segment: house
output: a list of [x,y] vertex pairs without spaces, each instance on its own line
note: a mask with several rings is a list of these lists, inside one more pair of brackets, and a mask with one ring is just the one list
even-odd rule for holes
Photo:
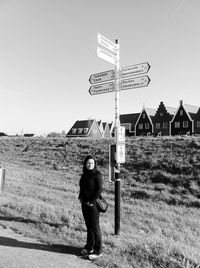
[[194,133],[196,134],[200,134],[200,108],[199,108],[194,119]]
[[3,132],[0,132],[0,137],[6,136],[8,135]]
[[26,133],[22,136],[25,137],[32,137],[36,134],[29,133]]
[[103,122],[103,132],[104,130],[103,134],[103,138],[111,138],[112,136],[113,122],[109,123],[110,122]]
[[69,131],[66,136],[67,137],[89,137],[97,139],[102,138],[102,134],[100,129],[99,126],[98,122],[94,119],[91,119],[87,120],[77,120],[70,130]]
[[135,136],[148,136],[153,134],[154,132],[154,127],[153,120],[155,116],[156,112],[156,110],[151,108],[147,108],[143,107],[142,111],[139,116],[136,122],[135,127]]
[[125,133],[126,137],[135,136],[135,125],[140,114],[141,113],[132,113],[130,114],[124,114],[120,115],[120,122],[121,126],[124,126],[125,128]]
[[191,105],[185,104],[184,105],[182,99],[180,102],[179,108],[178,108],[176,113],[172,119],[171,124],[171,135],[192,135],[194,132],[195,128],[195,124],[194,123],[196,117],[197,119],[197,113],[199,109],[199,107]]
[[98,123],[100,130],[102,134],[102,138],[111,138],[111,133],[112,123],[106,122],[102,122],[102,120],[98,121]]
[[159,106],[156,112],[155,116],[153,120],[154,128],[154,135],[157,136],[169,136],[170,134],[170,123],[175,114],[177,110],[177,108],[174,108],[165,106],[163,102],[160,102]]
[[97,121],[100,131],[103,137],[104,130],[103,127],[103,123],[102,120],[98,120],[100,121]]

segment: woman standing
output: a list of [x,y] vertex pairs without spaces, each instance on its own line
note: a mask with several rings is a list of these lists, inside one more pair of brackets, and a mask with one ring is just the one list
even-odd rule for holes
[[92,260],[98,258],[102,255],[102,237],[99,222],[99,217],[100,213],[95,204],[96,199],[101,195],[102,189],[102,174],[97,169],[96,161],[93,156],[89,155],[85,158],[83,165],[83,172],[79,183],[80,189],[79,197],[81,204],[82,209],[82,213],[84,218],[87,230],[87,242],[81,252],[82,255],[87,256]]

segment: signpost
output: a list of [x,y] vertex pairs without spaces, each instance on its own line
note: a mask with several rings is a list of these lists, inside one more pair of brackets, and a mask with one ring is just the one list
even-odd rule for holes
[[110,83],[97,84],[90,87],[89,92],[91,95],[95,95],[100,94],[112,92],[115,90],[115,83],[113,82],[108,82]]
[[101,48],[97,47],[97,53],[98,57],[99,57],[104,60],[109,62],[110,63],[114,65],[116,65],[116,56],[113,54]]
[[89,81],[91,84],[100,83],[111,80],[114,80],[116,77],[115,70],[109,70],[111,71],[107,71],[91,75],[89,79]]
[[124,126],[120,126],[119,128],[119,132],[118,135],[119,133],[118,140],[120,142],[125,143],[125,127]]
[[118,143],[116,149],[116,159],[117,163],[125,163],[125,143]]
[[149,82],[150,82],[150,78],[147,76],[139,76],[141,77],[136,77],[122,80],[121,85],[121,90],[125,90],[137,88],[141,87],[145,87],[148,86]]
[[144,74],[148,72],[150,68],[150,65],[146,62],[144,63],[139,64],[135,65],[132,65],[127,67],[123,67],[121,70],[122,74],[122,77],[132,76],[135,75],[139,75]]
[[109,147],[109,182],[111,182],[115,181],[115,172],[116,156],[116,146],[115,144],[111,144]]
[[118,130],[118,141],[116,149],[116,159],[117,163],[125,163],[125,128],[124,126],[120,126]]
[[98,33],[97,35],[98,43],[101,45],[114,53],[118,52],[117,51],[117,49],[115,43],[114,43],[105,37]]
[[[115,43],[98,33],[97,37],[99,45],[103,46],[106,50],[99,47],[97,49],[97,55],[102,59],[114,65],[116,70],[107,71],[91,75],[89,81],[92,85],[89,90],[90,95],[94,95],[106,93],[115,91],[115,144],[110,145],[109,154],[109,159],[110,163],[109,168],[109,180],[115,182],[115,234],[118,235],[120,231],[120,180],[119,176],[120,170],[120,163],[125,163],[125,127],[120,126],[119,107],[119,92],[125,90],[148,86],[150,82],[150,78],[146,75],[144,76],[143,74],[145,74],[149,71],[150,67],[149,63],[145,62],[140,64],[125,67],[120,70],[119,61],[119,46],[118,41],[116,38]],[[116,80],[113,82],[101,83],[111,80]],[[134,75],[143,75],[137,77]]]

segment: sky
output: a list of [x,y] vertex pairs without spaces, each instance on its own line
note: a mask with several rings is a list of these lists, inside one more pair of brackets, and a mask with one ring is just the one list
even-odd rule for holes
[[89,95],[90,84],[88,78],[93,74],[114,69],[114,66],[98,57],[96,51],[98,45],[97,32],[114,42],[117,38],[120,46],[120,68],[141,63],[148,62],[151,67],[148,74],[152,82],[146,87],[120,91],[120,114],[141,112],[143,106],[157,109],[161,100],[167,106],[178,108],[180,99],[186,104],[200,106],[200,83],[199,79],[200,65],[200,18],[199,14],[200,0],[100,0],[0,0],[0,115],[0,132],[4,132],[9,135],[31,133],[38,135],[44,135],[53,132],[67,132],[77,120],[83,120],[91,118],[106,121],[114,121],[115,115],[115,97],[113,92],[96,95]]

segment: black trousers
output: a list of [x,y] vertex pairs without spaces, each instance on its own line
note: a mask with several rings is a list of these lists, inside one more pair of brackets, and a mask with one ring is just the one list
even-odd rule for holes
[[100,213],[95,205],[91,206],[90,206],[83,204],[82,205],[82,211],[85,222],[87,229],[87,242],[85,246],[85,247],[88,251],[93,250],[98,254],[101,254],[102,252],[102,237],[100,228],[99,219]]

